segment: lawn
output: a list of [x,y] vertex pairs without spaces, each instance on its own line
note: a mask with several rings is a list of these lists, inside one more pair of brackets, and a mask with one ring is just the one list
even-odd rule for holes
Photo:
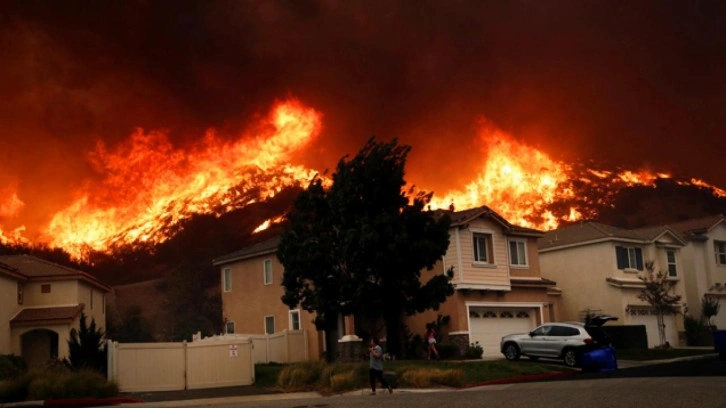
[[[521,376],[565,371],[569,369],[561,365],[534,362],[526,360],[512,362],[504,360],[488,361],[425,361],[417,360],[389,361],[384,364],[384,371],[394,371],[398,373],[417,371],[432,372],[439,370],[446,372],[456,371],[463,373],[462,387],[474,385],[487,381]],[[289,365],[273,364],[257,364],[255,368],[255,385],[270,388],[277,387],[277,380],[282,370]],[[367,362],[360,362],[362,370],[367,373]]]
[[713,348],[697,349],[689,349],[672,348],[668,349],[618,349],[616,353],[618,360],[636,360],[640,361],[657,360],[664,360],[683,357],[695,356],[714,353]]

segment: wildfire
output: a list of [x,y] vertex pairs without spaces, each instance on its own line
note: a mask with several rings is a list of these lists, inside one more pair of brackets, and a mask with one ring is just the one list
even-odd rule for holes
[[168,238],[165,230],[196,213],[209,213],[220,214],[256,201],[264,200],[273,196],[284,188],[305,183],[315,175],[313,170],[287,163],[290,154],[306,145],[317,136],[321,128],[321,114],[294,100],[278,103],[257,129],[263,129],[254,134],[247,134],[232,142],[224,142],[212,131],[208,131],[201,143],[188,149],[178,149],[173,146],[164,132],[145,132],[139,129],[124,143],[111,150],[101,143],[90,157],[97,171],[106,177],[100,185],[88,185],[80,192],[74,203],[54,216],[47,229],[47,238],[51,245],[63,248],[78,257],[86,249],[101,251],[108,250],[118,245],[147,242],[158,243]]
[[265,220],[265,221],[253,230],[253,234],[258,233],[267,229],[272,225],[274,224],[278,224],[284,221],[285,217],[286,216],[282,215],[277,217]]

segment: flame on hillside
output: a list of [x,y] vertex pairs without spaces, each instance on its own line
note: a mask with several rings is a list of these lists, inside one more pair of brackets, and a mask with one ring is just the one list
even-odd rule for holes
[[[83,258],[87,251],[111,252],[122,246],[162,243],[184,227],[182,221],[196,214],[223,214],[272,197],[284,189],[293,186],[305,187],[317,171],[290,163],[292,153],[304,150],[321,130],[321,114],[295,100],[276,103],[267,117],[235,141],[224,141],[211,130],[194,146],[183,149],[173,146],[165,132],[136,130],[123,144],[112,147],[101,144],[88,156],[103,181],[94,183],[90,182],[77,192],[77,197],[71,205],[54,215],[41,240],[53,247],[61,247],[77,258]],[[479,133],[484,146],[480,168],[472,172],[472,180],[465,186],[433,197],[430,208],[448,208],[453,204],[458,211],[486,204],[514,224],[544,230],[553,229],[564,222],[595,218],[597,209],[610,206],[612,197],[627,186],[655,186],[657,180],[671,178],[670,174],[638,170],[616,169],[604,170],[592,165],[568,164],[554,160],[538,149],[519,143],[507,134],[486,124]],[[14,190],[0,192],[0,217],[14,217],[25,206]],[[3,232],[0,224],[0,242],[28,244],[23,236],[24,226]],[[676,183],[708,189],[719,197],[726,197],[726,192],[697,179]],[[255,229],[255,234],[285,220],[283,215],[267,220]]]
[[47,229],[47,240],[53,246],[61,247],[79,257],[87,249],[104,251],[120,245],[140,243],[160,243],[168,238],[167,229],[196,213],[221,214],[254,202],[270,198],[286,187],[302,185],[314,176],[315,171],[288,163],[291,153],[307,145],[321,130],[321,114],[293,100],[277,104],[267,118],[262,121],[256,134],[244,135],[234,142],[223,141],[212,131],[208,131],[201,143],[187,150],[175,149],[164,132],[145,132],[139,129],[125,143],[110,150],[101,143],[90,157],[97,171],[106,176],[100,185],[90,185],[83,189],[74,203],[54,216]]

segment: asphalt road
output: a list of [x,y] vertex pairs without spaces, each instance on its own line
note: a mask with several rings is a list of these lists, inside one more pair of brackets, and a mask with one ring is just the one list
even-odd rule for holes
[[523,407],[590,408],[610,407],[627,408],[665,408],[672,407],[695,408],[726,407],[726,361],[711,358],[627,368],[608,373],[581,373],[552,380],[527,383],[482,386],[464,390],[436,391],[396,391],[391,395],[384,393],[372,397],[363,391],[328,397],[314,397],[308,394],[295,396],[278,395],[237,397],[228,399],[173,401],[139,404],[146,407],[184,407],[191,406],[285,408],[409,408],[460,408],[479,407],[496,408],[500,407],[515,408]]

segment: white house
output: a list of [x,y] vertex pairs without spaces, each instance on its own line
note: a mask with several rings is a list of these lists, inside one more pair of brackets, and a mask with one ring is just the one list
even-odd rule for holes
[[690,315],[701,316],[701,300],[704,295],[717,299],[721,305],[721,312],[713,319],[713,323],[720,329],[726,329],[726,219],[721,215],[690,220],[669,224],[669,227],[680,234],[687,244],[681,249],[684,268],[685,292],[685,300]]
[[[644,275],[646,262],[653,262],[656,271],[666,271],[674,284],[674,292],[685,299],[685,267],[683,249],[686,243],[681,236],[668,227],[658,227],[627,230],[593,222],[584,222],[548,232],[539,240],[539,257],[542,277],[555,280],[562,291],[560,302],[560,319],[565,320],[581,321],[586,313],[605,313],[618,317],[616,324],[645,325],[649,348],[659,344],[657,319],[650,306],[638,298],[644,285],[638,277]],[[682,330],[682,320],[675,315],[665,316],[666,340],[672,345],[679,345],[678,332]]]

